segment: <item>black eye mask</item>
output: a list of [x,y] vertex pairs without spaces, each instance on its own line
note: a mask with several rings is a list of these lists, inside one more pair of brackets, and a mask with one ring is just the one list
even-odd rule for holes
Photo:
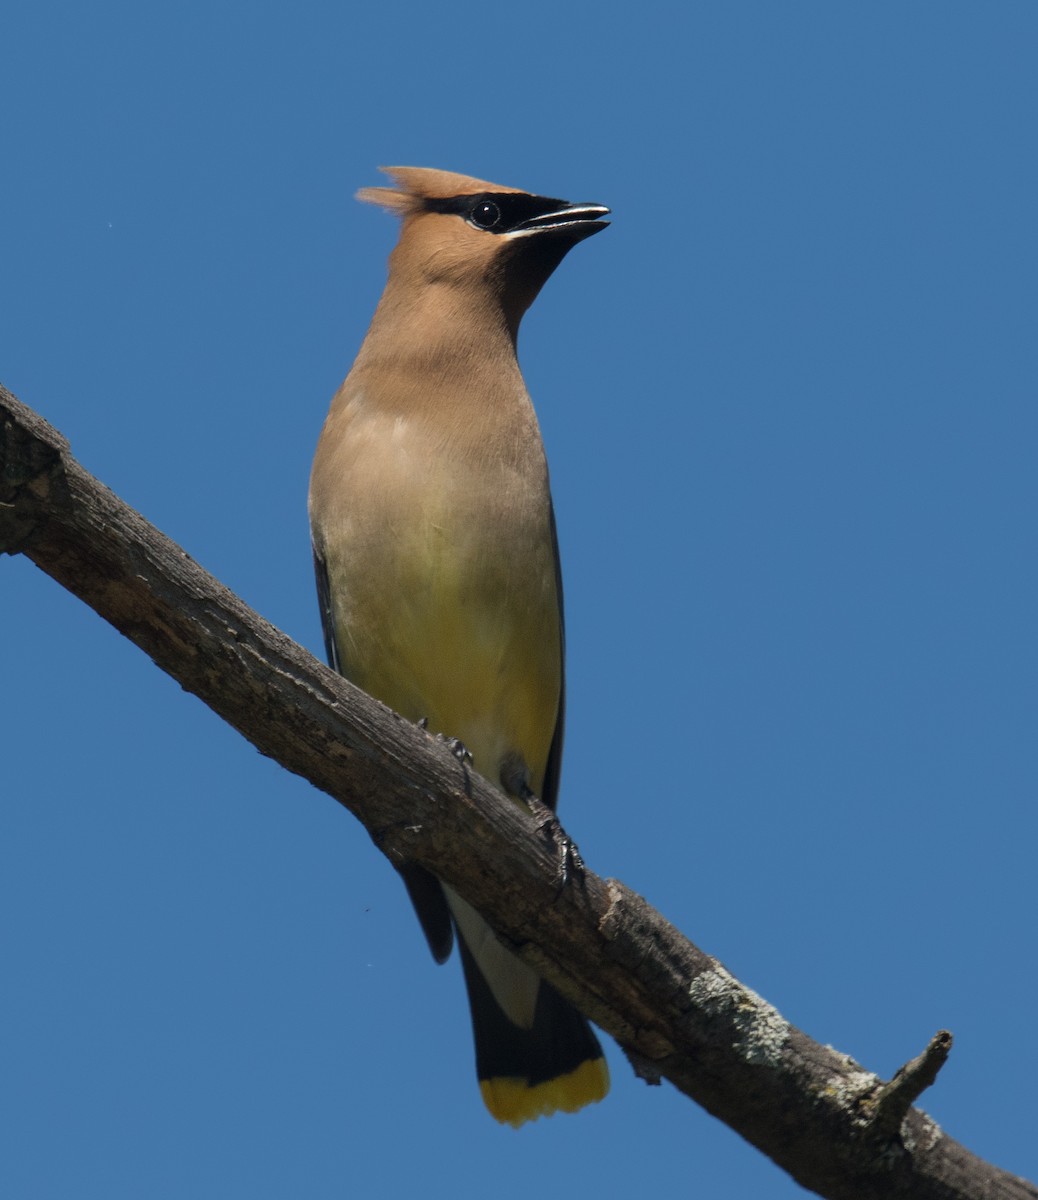
[[441,199],[426,198],[422,205],[427,211],[458,215],[475,228],[496,234],[505,234],[535,217],[563,210],[569,206],[566,201],[520,193],[482,193]]

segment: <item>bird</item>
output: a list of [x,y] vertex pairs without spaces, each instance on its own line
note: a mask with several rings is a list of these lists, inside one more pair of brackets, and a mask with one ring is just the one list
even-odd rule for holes
[[[535,799],[555,811],[564,725],[564,624],[558,543],[545,454],[534,409],[517,362],[519,321],[570,248],[607,227],[608,207],[568,202],[434,168],[383,167],[393,186],[362,188],[356,196],[401,218],[400,237],[390,256],[387,283],[352,368],[333,400],[318,441],[310,480],[309,510],[319,602],[329,663],[363,690],[461,749],[476,771],[520,804]],[[414,862],[398,866],[435,960],[445,962],[457,937],[472,1018],[477,1075],[484,1102],[494,1119],[515,1126],[557,1112],[574,1112],[604,1097],[610,1084],[606,1062],[590,1023],[553,988],[502,944],[478,912],[457,893]]]

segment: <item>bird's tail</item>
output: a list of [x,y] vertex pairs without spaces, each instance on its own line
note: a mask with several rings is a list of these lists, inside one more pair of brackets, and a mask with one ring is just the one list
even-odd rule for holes
[[[458,939],[472,1015],[478,1080],[485,1105],[497,1120],[517,1127],[525,1122],[560,1111],[574,1112],[605,1097],[609,1086],[608,1069],[598,1041],[587,1020],[554,989],[494,940],[495,949],[487,954],[489,943],[472,925],[470,908],[463,923],[458,921]],[[456,897],[450,899],[457,920]],[[478,916],[489,938],[494,936]]]

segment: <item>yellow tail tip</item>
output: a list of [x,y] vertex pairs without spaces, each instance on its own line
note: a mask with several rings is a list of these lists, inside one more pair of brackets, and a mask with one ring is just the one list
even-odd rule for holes
[[572,1072],[532,1086],[524,1078],[500,1077],[479,1081],[484,1102],[493,1117],[500,1122],[509,1124],[517,1128],[526,1122],[561,1111],[572,1113],[604,1098],[609,1088],[608,1068],[604,1058],[596,1058],[582,1063]]

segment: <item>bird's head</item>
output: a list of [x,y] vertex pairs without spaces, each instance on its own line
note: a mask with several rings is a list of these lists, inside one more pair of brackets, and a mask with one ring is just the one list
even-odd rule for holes
[[363,188],[357,198],[381,206],[403,218],[400,240],[391,258],[391,272],[413,283],[436,284],[494,292],[515,325],[572,245],[606,228],[609,209],[594,203],[574,204],[458,174],[428,168],[396,167],[382,169],[397,186]]

